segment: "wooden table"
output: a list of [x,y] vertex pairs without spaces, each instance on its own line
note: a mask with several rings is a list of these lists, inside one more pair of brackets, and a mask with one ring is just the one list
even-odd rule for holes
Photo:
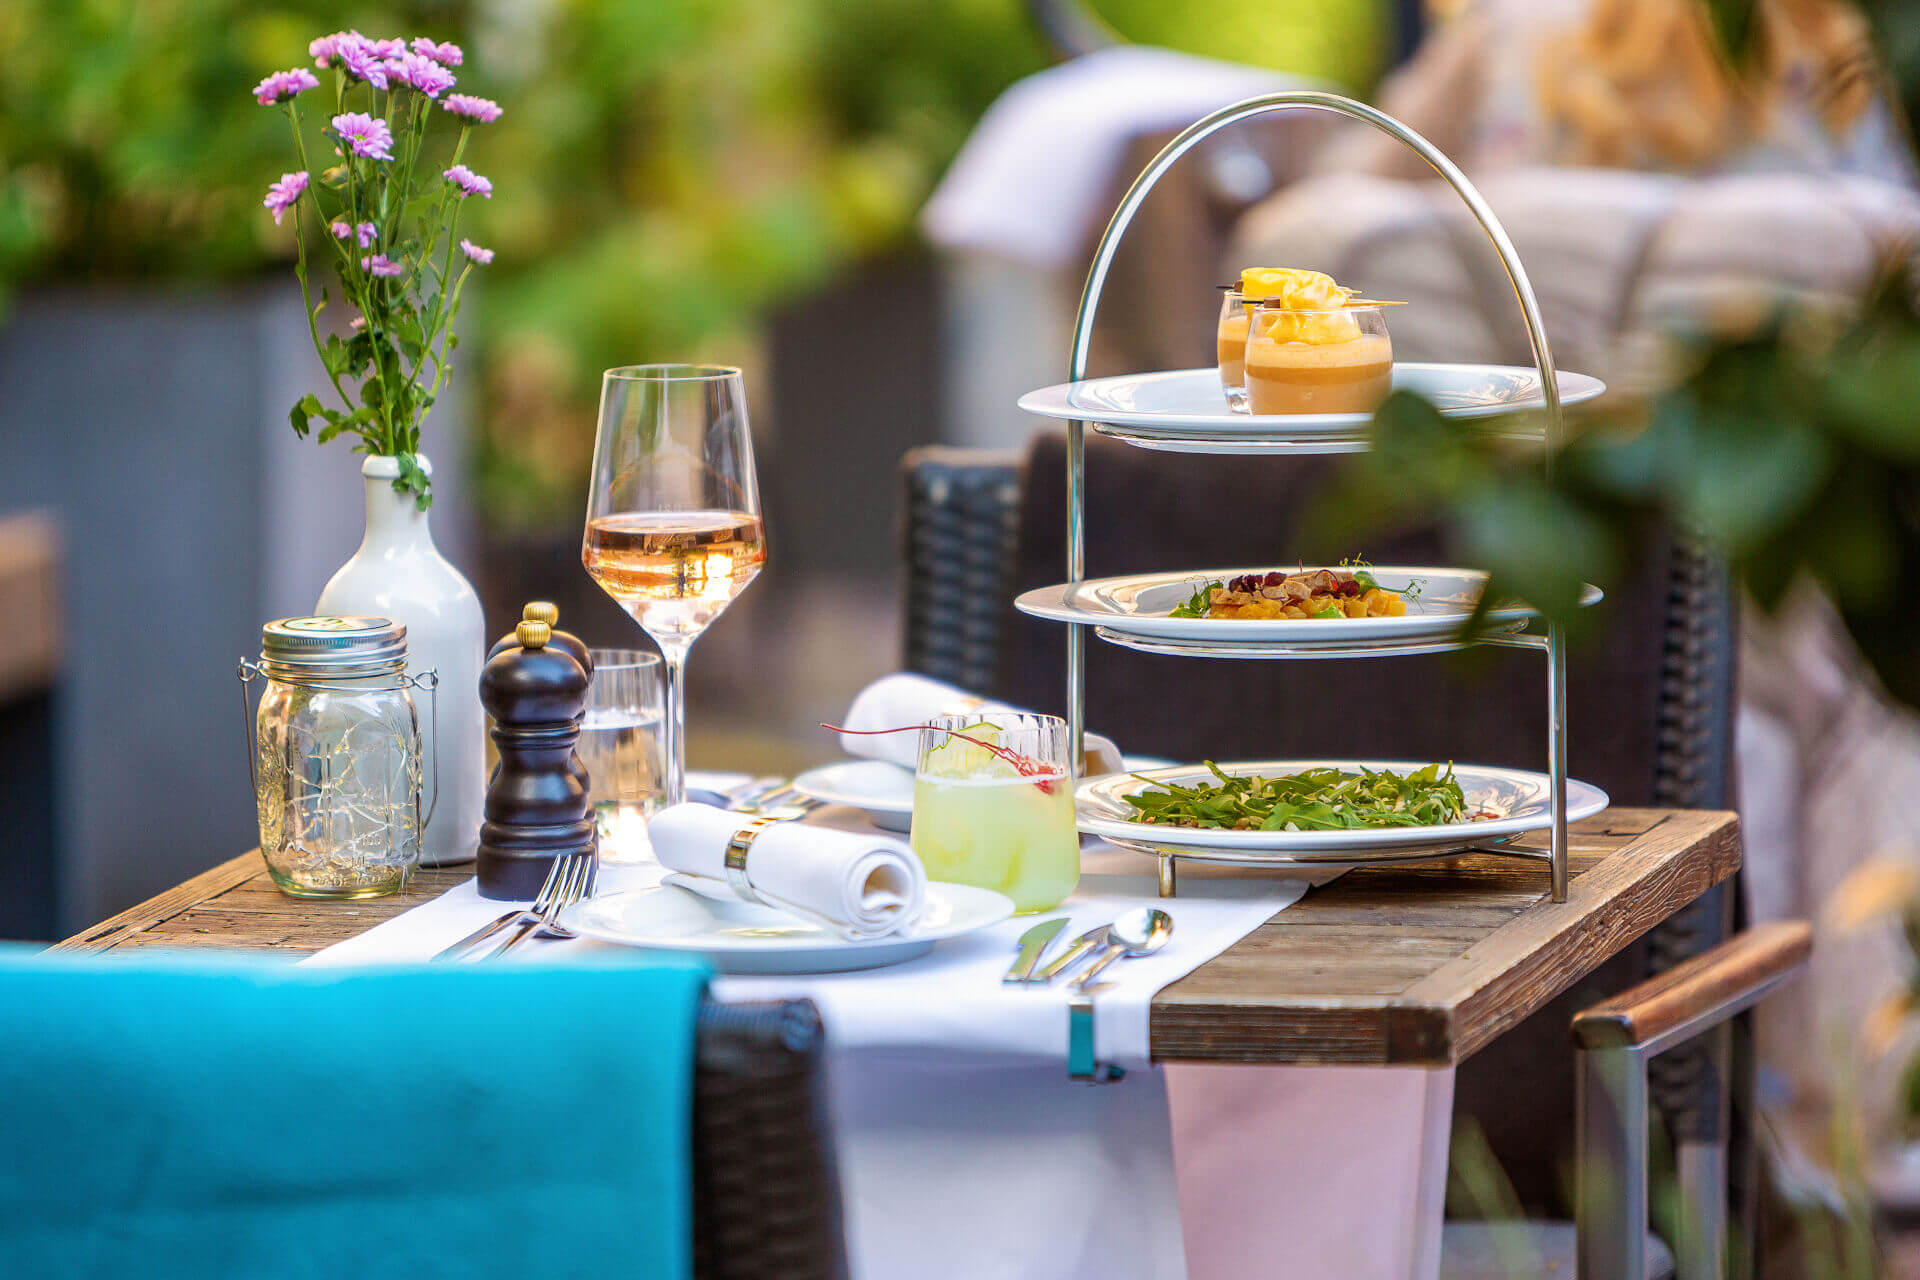
[[[1150,1028],[1158,1059],[1227,1062],[1439,1065],[1464,1059],[1734,871],[1741,859],[1737,818],[1727,812],[1615,809],[1571,828],[1571,888],[1565,904],[1549,903],[1545,865],[1479,856],[1425,864],[1356,870],[1318,889],[1154,999]],[[306,903],[279,894],[256,851],[231,860],[61,943],[54,950],[104,952],[146,947],[256,949],[303,953],[331,946],[438,894],[470,875],[470,868],[428,869],[395,897],[352,903]]]

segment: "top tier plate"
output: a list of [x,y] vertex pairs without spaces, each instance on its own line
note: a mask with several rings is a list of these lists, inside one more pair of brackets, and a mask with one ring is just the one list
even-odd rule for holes
[[[1252,443],[1323,438],[1348,440],[1365,436],[1371,413],[1267,415],[1237,414],[1228,409],[1216,367],[1207,368],[1124,375],[1055,385],[1028,393],[1017,402],[1022,410],[1046,418],[1087,421],[1136,431],[1110,432],[1117,435]],[[1393,388],[1413,391],[1432,401],[1444,416],[1466,420],[1544,406],[1538,371],[1529,366],[1395,362]],[[1589,375],[1560,371],[1557,378],[1563,406],[1591,400],[1604,392],[1605,384]]]

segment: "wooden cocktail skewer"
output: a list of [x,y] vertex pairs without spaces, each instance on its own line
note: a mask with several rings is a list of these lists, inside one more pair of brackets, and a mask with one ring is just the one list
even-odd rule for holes
[[[1372,306],[1401,306],[1410,304],[1404,301],[1352,298],[1337,307],[1329,308],[1299,308],[1299,310],[1325,310]],[[1269,299],[1243,299],[1243,305],[1258,307]],[[1238,288],[1238,285],[1229,283],[1217,286],[1221,291],[1230,291]],[[1290,310],[1295,308],[1279,308]]]

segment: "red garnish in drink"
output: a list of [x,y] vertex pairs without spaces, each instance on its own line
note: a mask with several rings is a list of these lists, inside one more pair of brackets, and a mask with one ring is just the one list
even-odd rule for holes
[[[1011,765],[1024,777],[1036,777],[1036,785],[1043,794],[1052,795],[1059,775],[1040,762],[1007,748],[986,742],[956,730],[930,725],[911,725],[879,730],[852,730],[822,722],[821,727],[838,733],[868,736],[931,729],[945,733],[988,751]],[[1050,775],[1046,777],[1037,777],[1042,774]]]

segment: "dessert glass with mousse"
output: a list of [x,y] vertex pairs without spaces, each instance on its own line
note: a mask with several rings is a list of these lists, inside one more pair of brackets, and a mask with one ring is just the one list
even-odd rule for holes
[[1371,413],[1391,389],[1393,354],[1381,306],[1351,305],[1322,308],[1293,308],[1271,300],[1254,309],[1245,350],[1245,376],[1249,411],[1255,415]]
[[1222,306],[1217,329],[1217,359],[1222,386],[1230,411],[1240,413],[1249,412],[1244,377],[1244,357],[1252,307],[1238,287],[1229,286],[1224,289]]

